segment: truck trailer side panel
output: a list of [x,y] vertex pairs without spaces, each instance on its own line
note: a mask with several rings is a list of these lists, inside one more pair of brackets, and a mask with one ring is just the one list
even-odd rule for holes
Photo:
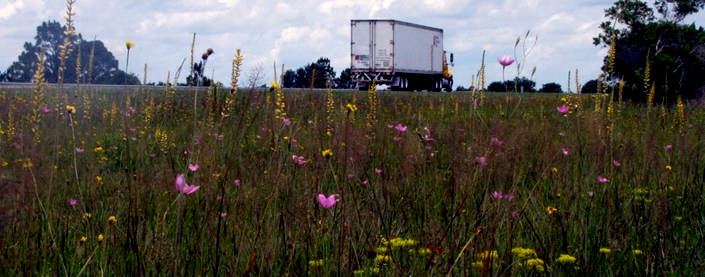
[[443,34],[442,30],[401,23],[397,23],[394,27],[395,65],[395,72],[412,73],[437,74],[442,73],[443,45]]

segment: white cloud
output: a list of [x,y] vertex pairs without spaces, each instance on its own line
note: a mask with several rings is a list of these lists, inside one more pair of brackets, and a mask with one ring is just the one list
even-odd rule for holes
[[22,9],[24,6],[24,2],[21,0],[17,0],[17,1],[10,3],[7,4],[0,8],[0,20],[8,19],[16,14],[18,9]]

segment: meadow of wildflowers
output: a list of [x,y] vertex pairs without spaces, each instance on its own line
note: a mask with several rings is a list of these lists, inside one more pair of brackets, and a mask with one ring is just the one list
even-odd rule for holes
[[[166,88],[140,87],[110,91],[86,86],[48,88],[43,77],[43,55],[40,59],[32,90],[0,89],[0,227],[0,276],[557,276],[592,276],[699,275],[705,272],[705,195],[705,106],[697,101],[670,106],[624,103],[611,86],[611,94],[506,96],[476,91],[465,94],[405,93],[377,92],[374,84],[367,92],[287,90],[274,77],[273,90],[237,88],[243,57],[239,50],[233,55],[231,89],[212,86],[207,89],[174,90],[167,75]],[[197,70],[191,57],[191,71],[202,71],[213,50],[207,49]],[[61,52],[61,72],[72,41],[67,38]],[[68,1],[67,22],[72,35],[72,1]],[[507,55],[497,60],[505,68],[516,61]],[[484,58],[476,84],[484,88]],[[126,40],[127,54],[136,44]]]
[[207,92],[143,89],[108,91],[81,87],[61,92],[48,87],[39,99],[36,90],[0,90],[0,162],[0,275],[115,276],[160,275],[189,276],[354,275],[358,276],[459,275],[617,275],[696,274],[705,270],[703,211],[705,111],[699,102],[659,108],[616,102],[611,110],[590,97],[545,95],[525,97],[512,116],[505,113],[507,99],[489,94],[480,106],[472,94],[400,93],[343,91],[324,93],[313,91],[221,90],[213,87]]

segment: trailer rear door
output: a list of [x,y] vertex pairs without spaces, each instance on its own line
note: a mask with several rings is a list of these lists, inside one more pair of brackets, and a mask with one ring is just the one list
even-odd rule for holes
[[368,71],[372,68],[372,52],[373,43],[372,36],[374,23],[370,21],[353,21],[351,24],[351,69],[358,69]]
[[374,68],[378,72],[392,72],[394,64],[393,62],[394,50],[394,21],[377,21],[371,23],[377,25],[373,27],[374,33],[374,44],[373,50]]

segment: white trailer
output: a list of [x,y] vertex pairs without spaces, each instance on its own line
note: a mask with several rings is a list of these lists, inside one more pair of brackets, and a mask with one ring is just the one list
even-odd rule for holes
[[392,90],[420,90],[439,91],[443,89],[451,91],[453,83],[452,74],[449,70],[443,45],[443,30],[431,27],[394,20],[351,20],[351,72],[358,88],[364,90],[374,81],[378,84],[385,84],[390,86]]

